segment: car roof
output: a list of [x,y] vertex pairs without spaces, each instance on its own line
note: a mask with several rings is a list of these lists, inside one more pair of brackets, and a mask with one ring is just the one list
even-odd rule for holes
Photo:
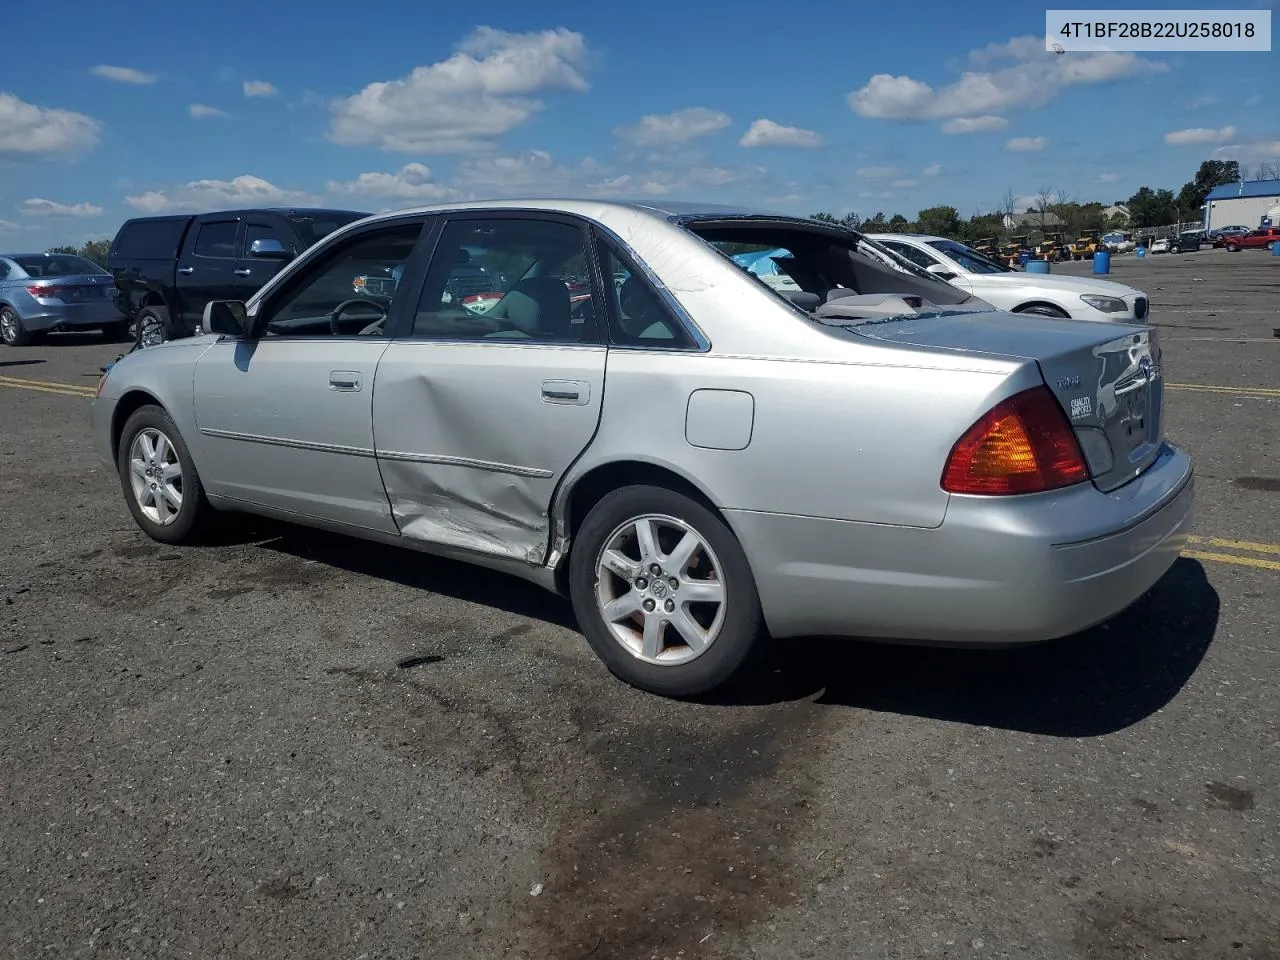
[[763,217],[810,222],[810,218],[766,209],[717,204],[680,201],[651,202],[581,198],[516,197],[423,205],[385,211],[375,215],[379,218],[417,214],[496,209],[519,209],[561,212],[589,217],[596,217],[609,212],[644,214],[658,219],[723,217],[727,219],[750,217]]
[[[917,240],[922,242],[939,241],[943,241],[953,239],[940,236],[912,233],[866,233],[863,235],[875,240],[890,239]],[[953,241],[959,243],[964,243],[961,241]]]

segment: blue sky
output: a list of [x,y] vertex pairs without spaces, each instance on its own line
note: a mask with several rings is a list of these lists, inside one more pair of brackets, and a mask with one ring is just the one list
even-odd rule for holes
[[[443,5],[412,3],[233,3],[186,7],[132,0],[128,16],[108,17],[101,5],[66,0],[6,47],[0,75],[0,247],[31,249],[110,236],[127,216],[244,205],[323,204],[372,211],[454,198],[525,195],[583,195],[744,202],[797,212],[906,213],[944,202],[965,214],[998,208],[1008,190],[1025,199],[1048,187],[1081,201],[1122,199],[1144,184],[1178,189],[1203,159],[1280,160],[1280,77],[1276,53],[1047,54],[1043,51],[1044,7],[979,2],[850,4],[745,1],[715,7],[654,0],[625,15],[600,3]],[[1265,0],[1238,0],[1234,7],[1270,6]]]

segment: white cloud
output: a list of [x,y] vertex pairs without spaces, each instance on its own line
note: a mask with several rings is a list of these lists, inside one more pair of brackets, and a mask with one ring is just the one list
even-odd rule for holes
[[1243,102],[1246,107],[1251,107],[1260,105],[1263,101],[1263,95],[1255,93],[1251,95]]
[[72,152],[91,148],[98,143],[102,127],[101,122],[87,115],[63,109],[41,107],[23,101],[10,93],[0,93],[0,154],[25,154],[29,155]]
[[648,145],[681,143],[716,132],[730,125],[732,119],[725,113],[702,107],[692,107],[666,114],[653,114],[644,116],[636,126],[617,126],[614,131],[616,136],[637,145]]
[[201,104],[191,104],[188,109],[190,116],[194,118],[228,118],[230,115],[226,112],[218,108],[212,106]]
[[1115,173],[1103,173],[1097,178],[1099,183],[1110,183],[1117,182],[1121,177]]
[[14,232],[20,230],[20,225],[11,221],[0,219],[0,232]]
[[784,147],[815,148],[822,145],[824,139],[814,131],[802,128],[783,125],[768,119],[762,118],[754,121],[739,142],[742,147]]
[[897,176],[900,172],[898,168],[893,166],[871,166],[867,167],[859,168],[855,171],[859,177],[866,179],[887,179]]
[[880,73],[872,76],[864,86],[847,94],[852,111],[863,117],[907,121],[945,120],[951,118],[983,116],[1041,107],[1052,101],[1068,86],[1101,83],[1139,74],[1166,71],[1167,65],[1129,53],[1107,52],[1059,56],[1044,50],[1043,39],[1030,36],[1015,38],[1004,44],[993,44],[970,54],[970,60],[980,66],[1008,63],[991,70],[965,70],[957,81],[936,88],[909,76]]
[[328,138],[337,145],[374,146],[384,150],[430,154],[469,152],[481,148],[500,135],[524,124],[545,106],[534,94],[551,90],[586,91],[589,86],[581,71],[588,55],[583,35],[563,28],[519,34],[481,27],[468,36],[448,60],[416,68],[404,78],[372,83],[353,96],[332,101]]
[[137,195],[124,197],[126,204],[145,213],[154,214],[177,211],[194,211],[297,204],[304,205],[316,202],[316,198],[304,192],[284,189],[256,176],[242,175],[228,180],[209,179],[193,181],[165,190],[153,190]]
[[1033,208],[1038,209],[1040,201],[1039,197],[1035,195],[1019,195],[1014,198],[1013,207],[1015,213],[1020,213]]
[[921,171],[925,177],[937,177],[942,171],[942,165],[939,163],[934,163]]
[[962,134],[993,131],[1002,129],[1008,125],[1008,119],[993,114],[973,117],[958,117],[947,121],[941,125],[942,132],[948,134]]
[[65,204],[42,198],[33,197],[25,200],[19,208],[21,213],[26,216],[45,217],[95,217],[103,214],[103,209],[99,206],[86,202],[71,204]]
[[456,195],[456,190],[434,180],[428,167],[420,163],[410,163],[393,172],[367,172],[359,174],[355,179],[346,182],[329,181],[326,188],[328,194],[339,195],[425,201],[445,199]]
[[1225,145],[1214,150],[1211,155],[1211,159],[1234,159],[1241,163],[1250,164],[1264,162],[1280,162],[1280,139],[1270,141],[1255,141],[1247,143]]
[[909,188],[917,186],[918,182],[914,179],[906,178],[892,181],[891,186],[895,188]]
[[1183,145],[1219,143],[1233,139],[1237,132],[1234,126],[1228,125],[1219,129],[1203,128],[1191,128],[1167,133],[1163,136],[1165,142],[1172,145]]
[[272,83],[264,81],[244,81],[242,85],[243,94],[247,97],[271,97],[277,95],[279,91]]
[[154,83],[157,79],[156,75],[133,68],[120,66],[106,65],[98,65],[91,68],[89,72],[93,75],[117,82],[138,85],[145,85]]
[[1034,151],[1039,151],[1045,149],[1049,142],[1048,138],[1043,136],[1037,136],[1035,137],[1023,137],[1013,138],[1005,142],[1005,149],[1011,151],[1019,152]]
[[1217,104],[1220,100],[1216,95],[1208,94],[1195,97],[1187,103],[1186,108],[1192,110],[1199,109]]

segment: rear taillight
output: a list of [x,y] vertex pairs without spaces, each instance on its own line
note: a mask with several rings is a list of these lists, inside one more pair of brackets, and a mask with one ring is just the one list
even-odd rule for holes
[[942,489],[955,494],[1008,495],[1042,492],[1080,483],[1088,479],[1088,469],[1070,424],[1054,396],[1046,385],[1020,392],[1000,402],[969,429],[952,448],[942,478]]
[[53,298],[57,296],[57,288],[49,285],[31,285],[26,287],[27,292],[33,297],[40,298]]

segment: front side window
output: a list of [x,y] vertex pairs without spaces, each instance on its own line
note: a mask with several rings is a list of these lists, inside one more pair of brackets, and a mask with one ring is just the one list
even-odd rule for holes
[[565,222],[512,217],[449,221],[442,232],[426,275],[411,334],[421,339],[537,341],[542,342],[591,342],[596,338],[595,325],[598,312],[588,270],[586,235],[580,227]]
[[231,259],[236,258],[235,243],[238,226],[236,221],[203,223],[199,225],[193,252],[197,256],[208,258]]
[[287,251],[294,248],[291,238],[285,236],[271,225],[259,223],[248,223],[246,227],[241,257],[250,257],[253,242],[257,240],[277,240]]
[[348,238],[307,265],[264,308],[259,321],[265,336],[383,336],[385,323],[403,271],[422,230],[421,222],[410,222]]

